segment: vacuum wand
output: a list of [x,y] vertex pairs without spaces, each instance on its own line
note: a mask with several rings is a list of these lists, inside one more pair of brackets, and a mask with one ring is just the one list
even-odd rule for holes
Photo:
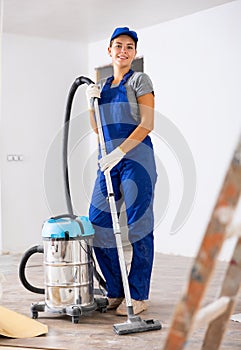
[[[116,333],[120,335],[154,330],[158,330],[162,328],[161,323],[157,320],[142,320],[139,316],[135,316],[134,312],[131,298],[126,265],[124,255],[119,221],[111,177],[110,170],[107,169],[104,173],[106,182],[108,197],[110,208],[112,220],[113,227],[113,231],[115,236],[119,261],[124,291],[127,308],[127,312],[128,318],[127,322],[119,324],[115,324],[113,327]],[[99,138],[100,143],[101,155],[103,158],[106,154],[106,149],[104,136],[102,128],[101,120],[98,102],[98,98],[94,98],[94,106]]]
[[[126,267],[123,250],[122,245],[121,235],[121,231],[117,212],[114,193],[111,178],[110,171],[107,169],[104,173],[106,182],[108,197],[111,213],[112,219],[113,229],[116,239],[117,249],[119,258],[121,274],[122,274],[122,279],[124,287],[125,296],[127,304],[128,310],[128,314],[130,317],[134,315],[133,310],[130,293],[127,274],[126,271]],[[94,100],[94,105],[96,117],[96,120],[100,142],[101,156],[103,157],[107,154],[106,149],[104,137],[102,128],[99,108],[98,104],[98,100],[96,97]]]

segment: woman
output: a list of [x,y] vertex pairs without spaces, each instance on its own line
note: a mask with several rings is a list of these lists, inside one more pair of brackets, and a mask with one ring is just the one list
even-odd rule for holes
[[154,122],[154,94],[151,79],[145,74],[131,71],[131,65],[136,55],[136,50],[138,39],[136,32],[131,30],[127,27],[115,28],[111,37],[108,52],[112,60],[114,74],[106,80],[101,92],[98,86],[94,84],[88,86],[86,93],[88,102],[90,108],[91,124],[95,132],[98,133],[92,105],[93,98],[98,97],[102,125],[108,155],[102,158],[99,154],[99,167],[89,211],[89,217],[95,229],[94,249],[96,257],[102,272],[106,280],[109,302],[108,309],[115,309],[118,316],[127,314],[117,252],[108,201],[106,201],[107,193],[104,173],[105,169],[111,169],[111,175],[118,212],[123,202],[125,203],[128,228],[128,236],[131,243],[133,252],[130,271],[128,277],[134,313],[138,314],[147,309],[145,301],[149,295],[150,281],[153,262],[153,228],[154,224],[153,213],[153,193],[156,181],[156,169],[151,139],[148,135],[153,128]]

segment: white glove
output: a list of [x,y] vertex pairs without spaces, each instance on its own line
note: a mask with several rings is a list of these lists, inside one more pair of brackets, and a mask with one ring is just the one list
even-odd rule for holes
[[89,84],[86,90],[86,94],[88,106],[89,111],[94,109],[93,104],[93,99],[96,98],[100,98],[100,89],[98,85],[96,84]]
[[119,147],[117,147],[110,153],[105,156],[99,160],[101,171],[110,170],[116,165],[118,164],[120,160],[124,157],[126,153]]

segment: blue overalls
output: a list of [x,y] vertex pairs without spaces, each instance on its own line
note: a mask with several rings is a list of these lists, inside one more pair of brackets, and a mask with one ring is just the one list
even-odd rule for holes
[[[131,266],[128,278],[130,287],[131,297],[136,300],[144,300],[148,299],[154,251],[153,244],[153,228],[154,224],[153,211],[153,194],[157,176],[153,150],[151,139],[148,135],[144,140],[126,155],[111,171],[111,176],[118,213],[120,212],[121,204],[125,203],[128,228],[128,236],[133,248],[133,254]],[[123,297],[124,293],[115,240],[112,227],[112,220],[107,195],[104,173],[98,170],[89,212],[89,217],[95,229],[94,248],[96,257],[107,284],[108,297],[113,298]],[[110,87],[114,77],[108,78],[101,92],[99,103],[100,112],[107,152],[109,153],[126,139],[138,125],[132,116],[126,90],[125,84],[134,71],[130,70],[117,87]]]

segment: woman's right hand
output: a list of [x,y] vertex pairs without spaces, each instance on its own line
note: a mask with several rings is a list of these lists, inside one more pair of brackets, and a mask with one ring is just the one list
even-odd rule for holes
[[86,90],[86,94],[88,106],[89,111],[90,110],[94,110],[93,103],[93,99],[96,98],[100,98],[100,89],[98,85],[96,84],[89,84]]

